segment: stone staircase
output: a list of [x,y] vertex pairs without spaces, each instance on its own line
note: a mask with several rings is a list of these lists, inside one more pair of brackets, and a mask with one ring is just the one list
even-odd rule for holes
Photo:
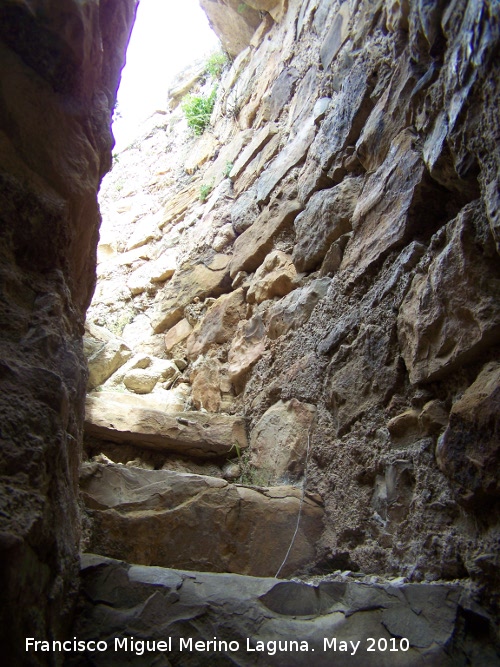
[[88,548],[96,553],[137,564],[274,577],[283,563],[282,575],[293,574],[311,565],[315,558],[315,546],[322,532],[323,507],[319,496],[303,493],[299,486],[284,485],[268,487],[233,484],[219,476],[201,475],[169,469],[154,470],[137,467],[135,462],[146,449],[164,457],[172,454],[207,462],[239,457],[248,447],[243,417],[192,411],[167,413],[148,405],[147,396],[138,401],[134,396],[113,392],[101,392],[87,398],[85,429],[88,436],[104,443],[110,441],[139,454],[126,464],[114,464],[103,456],[83,464],[81,474],[81,492],[90,520]]
[[[82,587],[74,633],[83,648],[66,656],[65,666],[195,667],[203,665],[254,667],[337,666],[409,667],[423,665],[497,665],[490,619],[467,595],[461,587],[447,584],[408,584],[403,578],[390,581],[346,572],[307,580],[284,581],[275,577],[292,575],[314,562],[315,547],[322,530],[323,509],[320,498],[293,486],[261,487],[232,483],[220,477],[173,470],[140,468],[148,450],[162,456],[174,454],[213,462],[242,453],[248,446],[242,417],[194,412],[165,413],[150,399],[103,391],[87,399],[86,434],[95,443],[113,442],[127,454],[140,453],[127,464],[111,462],[104,454],[82,464],[80,486],[89,521],[87,552],[81,556]],[[100,642],[98,650],[89,642]]]

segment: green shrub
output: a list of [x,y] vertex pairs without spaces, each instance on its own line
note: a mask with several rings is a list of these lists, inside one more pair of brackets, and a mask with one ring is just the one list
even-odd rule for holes
[[199,197],[200,201],[205,202],[209,195],[213,189],[213,182],[209,184],[205,184],[201,185],[200,190]]
[[224,171],[224,175],[227,179],[228,178],[233,168],[234,164],[231,161],[227,160],[226,163]]
[[213,80],[219,80],[224,69],[229,62],[228,56],[223,52],[217,52],[212,54],[211,54],[207,60],[205,67],[205,72],[210,75]]
[[202,95],[198,96],[189,95],[184,98],[181,107],[187,120],[189,126],[193,131],[195,135],[201,135],[209,124],[211,115],[215,104],[217,89],[215,86],[211,93],[208,97]]

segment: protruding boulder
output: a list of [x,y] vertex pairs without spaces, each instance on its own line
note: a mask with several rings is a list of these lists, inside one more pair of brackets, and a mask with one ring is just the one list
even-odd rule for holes
[[253,2],[243,3],[238,0],[200,0],[200,5],[206,14],[212,29],[220,40],[225,51],[232,56],[236,56],[248,46],[254,33],[261,21],[260,13],[252,7]]
[[438,463],[442,471],[457,485],[460,502],[466,506],[485,507],[486,503],[496,501],[500,496],[500,486],[498,475],[500,460],[500,362],[491,362],[485,365],[475,381],[453,405],[450,416],[449,425],[439,440],[436,452]]
[[500,311],[498,307],[500,290],[500,273],[497,262],[484,255],[475,237],[477,230],[487,230],[487,222],[476,202],[464,208],[457,218],[447,224],[443,248],[431,254],[426,268],[415,275],[410,289],[401,306],[398,318],[398,335],[404,359],[412,382],[425,382],[444,377],[460,364],[471,360],[500,340]]
[[287,402],[279,401],[268,409],[260,419],[252,431],[250,442],[252,464],[267,475],[269,482],[279,479],[287,475],[297,478],[303,474],[308,444],[309,430],[315,415],[316,410],[315,406],[292,399]]
[[291,256],[279,250],[275,250],[268,255],[261,266],[258,268],[247,292],[246,299],[248,303],[260,303],[268,299],[285,296],[297,286],[298,282],[297,274]]
[[172,327],[183,318],[184,308],[196,298],[203,299],[207,297],[218,296],[229,289],[230,285],[227,267],[231,258],[224,254],[212,254],[206,257],[199,258],[196,263],[186,262],[178,269],[174,276],[156,302],[152,319],[153,328],[155,333],[160,333]]
[[246,311],[245,301],[242,288],[225,295],[220,296],[210,307],[204,317],[191,334],[186,345],[187,353],[190,358],[194,358],[203,353],[213,344],[222,344],[232,339],[239,322],[244,318]]
[[235,444],[242,450],[247,447],[244,418],[224,415],[211,415],[200,412],[185,412],[174,415],[146,407],[142,402],[132,403],[130,397],[123,401],[119,392],[109,392],[88,396],[86,403],[85,430],[88,435],[105,440],[122,443],[130,443],[142,447],[164,451],[172,451],[188,456],[208,458],[229,455],[236,455]]

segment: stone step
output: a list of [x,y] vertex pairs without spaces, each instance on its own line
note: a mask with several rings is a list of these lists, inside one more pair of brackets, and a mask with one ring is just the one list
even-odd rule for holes
[[[263,488],[238,485],[214,477],[161,470],[148,470],[111,464],[88,463],[81,466],[81,493],[92,522],[90,542],[87,548],[94,552],[140,564],[208,571],[238,573],[259,576],[274,576],[284,560],[294,535],[301,502],[301,489],[290,486]],[[316,544],[322,532],[323,509],[317,499],[306,496],[302,505],[299,528],[282,573],[287,576],[314,562]]]
[[80,667],[84,664],[96,667],[116,667],[127,664],[133,667],[197,667],[205,665],[253,667],[390,667],[477,665],[499,665],[495,649],[492,623],[485,612],[469,599],[461,587],[445,584],[369,584],[350,581],[322,581],[312,585],[300,582],[226,574],[213,574],[134,565],[85,553],[81,558],[81,612],[72,633],[82,642],[102,640],[101,650],[68,656],[65,667]]
[[103,392],[89,396],[86,400],[85,433],[90,436],[104,440],[120,443],[132,444],[136,446],[167,452],[173,452],[186,456],[201,458],[213,458],[225,456],[236,456],[238,452],[248,447],[244,417],[190,411],[190,412],[167,413],[161,410],[153,403],[154,407],[149,407],[145,398],[117,392]]

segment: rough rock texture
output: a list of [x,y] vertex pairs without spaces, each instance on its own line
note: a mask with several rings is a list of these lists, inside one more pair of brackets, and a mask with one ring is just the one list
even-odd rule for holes
[[[83,465],[81,485],[82,495],[92,520],[92,530],[88,549],[113,558],[119,556],[132,563],[206,571],[229,572],[259,576],[274,576],[285,558],[295,530],[297,513],[301,500],[300,489],[288,486],[253,488],[230,484],[223,479],[162,470],[143,470],[136,468],[92,463]],[[316,501],[306,497],[303,506],[300,527],[282,572],[285,576],[308,565],[315,551],[315,542],[321,533],[323,510]]]
[[[132,348],[133,356],[100,387],[125,392],[123,373],[142,367],[143,355],[171,360],[180,371],[170,389],[155,386],[151,395],[166,401],[171,392],[184,401],[183,420],[225,415],[243,420],[250,445],[238,461],[242,482],[255,481],[270,464],[290,475],[287,445],[295,444],[292,469],[308,490],[325,499],[325,524],[309,569],[320,574],[339,570],[404,577],[411,582],[462,581],[482,603],[498,614],[499,527],[497,407],[499,336],[499,182],[500,156],[498,102],[500,92],[498,3],[488,0],[398,2],[391,0],[293,0],[272,5],[258,1],[243,4],[260,14],[260,24],[217,81],[203,83],[190,72],[184,92],[207,92],[217,83],[217,97],[209,128],[198,138],[191,136],[176,102],[152,118],[141,139],[122,153],[103,190],[104,227],[98,289],[87,319],[108,327]],[[131,275],[173,248],[178,252],[175,272],[163,282],[142,283],[145,291],[133,293],[126,285]],[[216,28],[230,39],[235,3],[213,2],[226,20]],[[285,406],[300,404],[315,420],[293,420]],[[103,444],[102,453],[113,459],[114,450]],[[100,454],[98,438],[88,450]],[[200,188],[213,188],[201,202]],[[309,443],[308,464],[300,458]],[[143,462],[162,468],[162,459]]]
[[264,471],[269,481],[288,476],[299,478],[303,475],[308,446],[308,436],[315,413],[315,406],[301,403],[295,399],[291,399],[287,404],[280,401],[267,410],[256,425],[252,432],[251,448],[253,465],[259,470]]
[[436,454],[439,466],[450,479],[457,483],[462,504],[479,508],[485,508],[498,497],[499,491],[498,473],[500,453],[500,363],[491,361],[483,368],[475,381],[453,405],[451,410],[449,424],[438,442]]
[[[135,667],[146,667],[150,665],[193,667],[202,664],[274,667],[331,666],[415,667],[422,664],[449,667],[461,664],[496,665],[499,657],[489,643],[493,634],[491,623],[484,611],[472,602],[459,586],[422,584],[381,583],[368,585],[350,580],[326,581],[312,585],[300,582],[222,574],[198,573],[129,564],[86,553],[81,558],[83,583],[80,619],[75,630],[82,639],[97,638],[107,642],[107,651],[68,656],[68,666],[94,665],[103,666],[122,664],[124,660]],[[130,647],[130,638],[142,639],[145,627],[149,629],[148,639],[165,640],[171,636],[171,647],[155,647],[141,656]],[[374,650],[367,637],[387,640],[387,652]],[[115,639],[129,638],[128,649],[114,651]],[[228,651],[224,645],[208,645],[214,638],[226,642],[235,641]],[[409,639],[409,649],[402,652],[400,640],[403,636]],[[194,643],[181,645],[181,638]],[[196,651],[194,641],[202,641]],[[354,655],[351,641],[357,646]],[[325,639],[331,642],[325,650]]]
[[143,447],[177,452],[191,456],[212,457],[227,454],[236,445],[243,450],[247,446],[247,442],[243,418],[224,415],[213,416],[202,413],[179,413],[175,415],[165,414],[162,410],[149,408],[140,403],[132,405],[130,400],[122,402],[120,393],[104,392],[87,398],[86,405],[85,428],[88,435],[116,442],[135,443]]
[[[83,320],[95,284],[95,254],[100,218],[96,196],[100,180],[111,164],[110,118],[136,4],[134,0],[66,1],[63,6],[55,1],[0,2],[0,305],[0,410],[1,432],[0,479],[0,587],[2,591],[0,630],[3,660],[10,664],[28,664],[24,646],[24,637],[54,638],[66,633],[78,583],[78,547],[80,530],[77,506],[77,483],[82,434],[83,405],[87,377],[82,346]],[[30,656],[29,665],[48,665],[48,655]]]
[[200,0],[200,4],[206,13],[212,28],[221,39],[223,47],[230,55],[235,56],[241,51],[248,46],[255,31],[261,21],[259,13],[256,9],[263,9],[260,7],[254,8],[251,3],[242,3],[237,0]]

